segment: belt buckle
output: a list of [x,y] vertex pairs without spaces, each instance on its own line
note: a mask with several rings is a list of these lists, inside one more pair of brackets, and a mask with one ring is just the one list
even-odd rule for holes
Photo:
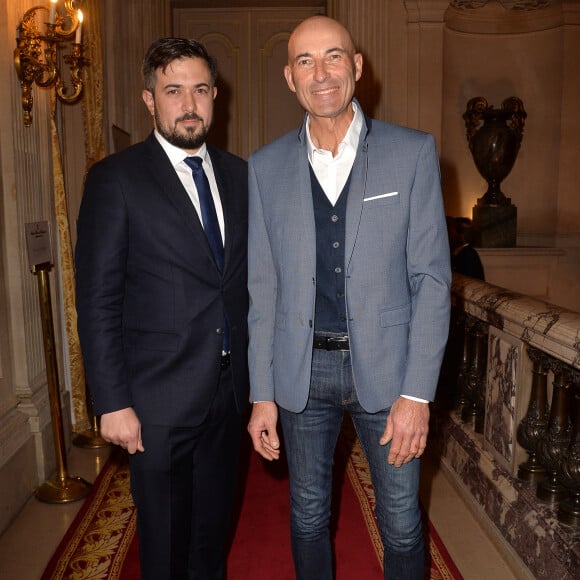
[[315,336],[314,341],[314,348],[321,349],[329,351],[348,351],[350,344],[348,336]]
[[330,336],[326,338],[327,344],[327,350],[348,350],[349,341],[348,337],[336,337]]

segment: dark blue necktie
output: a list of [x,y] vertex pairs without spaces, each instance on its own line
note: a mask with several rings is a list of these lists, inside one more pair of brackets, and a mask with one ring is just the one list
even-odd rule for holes
[[[191,168],[199,199],[201,211],[201,218],[204,230],[210,246],[212,250],[217,267],[222,273],[224,262],[224,248],[216,210],[208,180],[202,166],[202,158],[195,156],[191,156],[184,159],[185,163]],[[224,352],[229,352],[229,330],[227,321],[224,317],[224,325],[223,348]]]
[[215,206],[207,177],[202,167],[202,158],[194,156],[185,158],[185,163],[191,168],[195,184],[197,189],[201,210],[201,217],[204,230],[219,270],[223,272],[224,254],[224,250],[223,243]]

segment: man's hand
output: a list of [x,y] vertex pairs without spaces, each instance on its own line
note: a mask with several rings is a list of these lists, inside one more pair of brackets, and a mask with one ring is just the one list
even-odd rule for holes
[[387,419],[385,431],[380,441],[381,446],[391,443],[388,459],[388,463],[398,467],[422,455],[426,446],[429,424],[429,404],[408,399],[400,396],[393,404]]
[[270,461],[280,458],[280,442],[277,433],[276,427],[278,416],[278,411],[276,403],[272,402],[258,402],[253,404],[253,408],[248,426],[248,431],[251,437],[254,449],[263,457]]
[[101,436],[107,441],[120,446],[132,454],[138,451],[143,452],[144,449],[141,438],[141,424],[135,412],[132,407],[119,410],[101,415],[100,426]]

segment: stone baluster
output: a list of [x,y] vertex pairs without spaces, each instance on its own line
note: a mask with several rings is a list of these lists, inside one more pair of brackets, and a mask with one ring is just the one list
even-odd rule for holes
[[462,420],[473,428],[477,432],[482,433],[483,429],[485,410],[485,399],[487,356],[487,344],[488,338],[487,325],[477,319],[470,327],[468,333],[470,340],[470,345],[468,346],[469,362],[469,369],[466,384],[467,404],[463,407],[462,414]]
[[580,527],[580,377],[577,373],[574,380],[572,412],[573,432],[571,441],[562,461],[560,472],[560,479],[563,484],[569,491],[569,496],[561,501],[558,511],[558,520],[569,525]]
[[548,357],[540,350],[528,346],[527,353],[533,364],[531,389],[529,402],[526,414],[518,426],[517,431],[517,442],[528,452],[528,459],[519,465],[518,478],[537,484],[545,475],[546,469],[539,461],[537,455],[537,448],[539,440],[544,434],[547,428],[549,415],[549,409],[547,401],[547,378],[550,362]]
[[460,411],[467,405],[468,401],[467,395],[468,391],[468,380],[470,360],[470,346],[472,341],[470,335],[471,326],[475,323],[475,319],[468,316],[464,314],[457,317],[457,324],[456,328],[458,339],[460,339],[461,348],[457,350],[460,354],[459,367],[457,377],[457,394],[455,404],[455,408]]
[[461,408],[465,401],[464,382],[468,367],[466,332],[467,317],[464,311],[459,308],[452,308],[448,339],[442,363],[438,385],[436,401],[440,409],[454,409]]
[[537,445],[538,459],[546,469],[546,476],[538,483],[536,492],[537,498],[550,503],[555,503],[565,498],[567,494],[567,490],[558,479],[558,474],[563,456],[570,443],[571,435],[570,406],[570,389],[571,383],[569,370],[561,363],[556,361],[552,364],[554,376],[552,399],[547,429]]

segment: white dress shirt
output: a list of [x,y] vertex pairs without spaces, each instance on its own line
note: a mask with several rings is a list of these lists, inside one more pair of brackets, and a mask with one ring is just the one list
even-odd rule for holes
[[[183,150],[171,144],[160,134],[156,131],[154,131],[155,136],[164,150],[173,166],[180,180],[189,196],[202,224],[203,224],[198,192],[194,182],[191,168],[185,163],[184,158],[192,156]],[[195,155],[202,159],[202,166],[207,177],[215,206],[223,243],[225,238],[224,218],[222,205],[210,157],[207,152],[206,144],[204,143],[200,148]]]
[[308,116],[306,123],[306,127],[308,158],[315,175],[331,204],[335,205],[347,181],[355,159],[363,122],[362,112],[353,101],[354,116],[343,140],[339,143],[337,156],[333,156],[332,152],[316,147],[312,141],[309,128],[311,122]]

